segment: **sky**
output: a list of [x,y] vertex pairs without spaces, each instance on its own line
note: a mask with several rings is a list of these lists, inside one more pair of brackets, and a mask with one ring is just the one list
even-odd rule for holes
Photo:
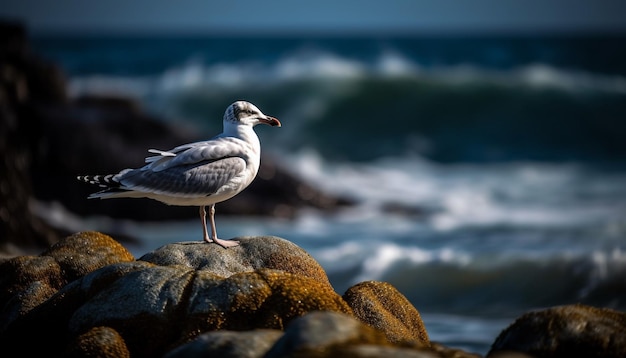
[[264,33],[324,32],[331,33],[354,32],[378,33],[473,32],[626,32],[626,1],[620,0],[378,0],[362,0],[358,1],[328,0],[305,1],[295,0],[177,0],[116,0],[98,1],[76,0],[0,0],[0,18],[10,18],[22,21],[35,33],[57,32],[152,33],[213,33],[217,32]]

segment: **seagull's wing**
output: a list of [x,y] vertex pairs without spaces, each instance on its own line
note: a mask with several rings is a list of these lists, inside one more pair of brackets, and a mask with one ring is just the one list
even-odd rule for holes
[[210,145],[219,145],[220,139],[221,137],[217,136],[207,141],[196,142],[182,145],[166,151],[162,150],[154,149],[148,149],[149,153],[157,154],[158,155],[146,157],[145,160],[146,163],[151,163],[159,161],[163,162],[176,156],[180,153],[185,151],[189,149]]
[[150,148],[149,152],[159,155],[147,157],[145,160],[148,164],[141,169],[145,170],[149,169],[155,171],[165,170],[173,166],[196,163],[209,160],[217,160],[223,158],[237,156],[244,156],[244,146],[241,140],[225,137],[217,137],[208,141],[196,142],[182,145],[167,151],[163,151]]
[[120,184],[122,189],[149,192],[157,194],[176,196],[190,196],[194,197],[213,194],[246,168],[246,148],[241,141],[230,138],[217,138],[209,141],[192,143],[177,147],[168,151],[151,150],[152,153],[159,153],[159,155],[147,158],[148,164],[142,168],[124,170],[112,179]]
[[243,171],[246,167],[246,161],[240,157],[227,157],[222,159],[201,161],[196,163],[171,166],[165,169],[157,171],[149,169],[134,169],[121,172],[115,179],[120,183],[122,189],[145,192],[162,195],[181,197],[192,197],[209,196],[217,192],[232,179]]

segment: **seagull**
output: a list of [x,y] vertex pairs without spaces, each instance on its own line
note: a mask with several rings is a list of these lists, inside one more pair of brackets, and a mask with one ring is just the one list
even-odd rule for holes
[[[149,148],[148,152],[156,155],[145,158],[146,165],[136,169],[125,169],[116,174],[87,176],[77,176],[78,180],[97,185],[105,189],[92,194],[87,198],[133,198],[144,197],[154,199],[169,205],[186,206],[198,206],[202,225],[204,242],[213,242],[225,248],[239,245],[238,241],[218,239],[214,219],[215,204],[230,199],[246,188],[254,179],[258,173],[260,162],[260,141],[253,128],[256,124],[264,124],[281,128],[281,123],[277,118],[263,114],[255,105],[246,101],[236,101],[227,108],[223,117],[223,132],[209,140],[185,144],[166,151]],[[207,233],[206,212],[207,205],[209,209],[211,236]]]

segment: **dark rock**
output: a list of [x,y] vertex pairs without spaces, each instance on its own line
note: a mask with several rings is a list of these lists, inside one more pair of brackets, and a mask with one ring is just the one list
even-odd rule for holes
[[134,256],[121,245],[110,237],[98,232],[81,232],[70,236],[55,244],[41,255],[48,256],[54,259],[58,264],[62,271],[65,280],[69,282],[82,277],[87,274],[100,268],[114,263],[134,261]]
[[450,349],[439,345],[427,346],[415,341],[410,342],[406,341],[400,344],[389,341],[385,333],[366,324],[351,316],[335,312],[312,312],[295,320],[288,326],[283,335],[266,354],[264,358],[285,357],[364,357],[432,358],[441,357],[468,358],[479,358],[479,356],[454,349]]
[[[481,358],[482,356],[478,354],[474,353],[467,352],[460,349],[451,348],[439,343],[435,342],[431,342],[428,351],[434,354],[439,357],[446,358]],[[525,358],[523,357],[509,357],[512,358]]]
[[366,281],[350,287],[343,296],[344,299],[353,310],[356,317],[365,323],[385,333],[388,340],[392,342],[411,342],[418,345],[428,347],[430,343],[426,329],[419,313],[411,303],[394,287],[388,283],[371,281]]
[[256,329],[254,330],[241,332],[229,331],[217,331],[205,333],[201,335],[194,340],[175,349],[166,354],[164,358],[189,358],[210,357],[233,358],[253,358],[262,357],[283,334],[281,330]]
[[29,200],[33,195],[33,185],[30,174],[34,153],[33,143],[40,140],[39,122],[27,115],[29,107],[51,102],[63,102],[66,98],[64,82],[59,69],[55,66],[47,63],[31,52],[28,42],[25,28],[18,23],[0,22],[0,250],[9,255],[24,254],[24,249],[39,250],[57,241],[65,233],[60,232],[32,214],[29,208]]
[[[32,310],[19,322],[9,327],[0,341],[6,345],[19,341],[20,337],[46,335],[46,350],[63,350],[65,336],[76,336],[99,326],[109,326],[121,334],[132,356],[151,356],[160,355],[180,344],[191,340],[203,332],[218,330],[250,330],[262,328],[282,329],[293,319],[315,310],[329,310],[349,313],[350,309],[340,297],[325,285],[311,279],[273,270],[261,269],[254,272],[236,274],[225,279],[203,271],[195,271],[179,266],[154,266],[148,262],[138,262],[110,265],[66,286],[51,298]],[[41,347],[28,347],[21,350],[34,349],[36,354]]]
[[105,358],[129,358],[130,354],[123,339],[116,330],[107,327],[94,327],[94,328],[76,338],[70,345],[64,356],[69,358],[72,357],[80,358],[84,357]]
[[49,298],[67,283],[58,264],[52,257],[20,256],[3,262],[0,266],[0,285],[2,289],[0,293],[0,306],[2,310],[0,317],[0,333],[11,323],[18,319]]
[[[86,256],[95,254],[79,240],[80,244],[73,243],[77,238],[68,238],[59,242],[50,252],[55,256],[49,258],[60,282],[47,291],[47,295],[22,314],[8,321],[0,335],[0,344],[9,345],[24,344],[27,337],[44,335],[39,344],[20,347],[22,352],[37,353],[63,351],[71,338],[82,335],[96,327],[106,326],[118,331],[133,356],[150,356],[159,355],[208,331],[222,330],[283,329],[290,321],[311,311],[326,310],[351,314],[351,309],[331,287],[320,266],[302,250],[280,238],[241,238],[242,246],[226,249],[214,244],[170,245],[151,255],[155,262],[163,262],[163,266],[144,261],[117,262],[86,274],[95,265]],[[207,255],[207,261],[198,256],[181,254],[194,247]],[[72,278],[85,274],[55,292],[56,288],[67,280],[61,272]],[[11,301],[15,295],[24,295],[12,288],[6,298]],[[232,257],[219,262],[218,252]],[[223,263],[227,262],[228,270],[220,272]],[[294,273],[262,267],[264,266],[289,270]],[[218,272],[229,277],[218,276],[212,272]],[[20,257],[8,262],[20,262]],[[27,282],[26,289],[35,283]],[[30,282],[30,277],[19,277]]]
[[295,319],[287,326],[285,332],[274,330],[257,330],[241,332],[227,331],[216,331],[202,334],[196,339],[173,350],[166,354],[166,358],[183,357],[267,357],[372,357],[425,358],[447,357],[462,358],[479,358],[479,356],[437,345],[426,347],[415,345],[398,345],[389,342],[383,333],[365,324],[350,316],[336,312],[316,311]]
[[29,102],[62,102],[67,101],[66,80],[60,67],[45,60],[31,50],[27,31],[22,23],[15,21],[0,21],[0,63],[3,69],[2,73],[3,79],[3,89],[14,89],[8,93],[16,96],[8,96],[14,104]]
[[23,316],[56,293],[60,289],[72,281],[104,266],[118,262],[133,261],[134,257],[118,243],[106,235],[92,232],[86,232],[73,235],[61,241],[39,256],[21,256],[10,259],[0,264],[0,305],[2,309],[0,317],[0,333],[13,322]]
[[543,310],[524,314],[500,334],[492,346],[488,356],[495,357],[502,351],[510,351],[521,352],[536,357],[626,357],[626,313],[609,309],[605,309],[577,304],[550,308]]
[[98,186],[89,185],[76,180],[76,175],[116,173],[125,168],[141,166],[148,153],[147,148],[170,148],[191,140],[189,134],[180,128],[169,126],[162,121],[138,110],[139,105],[129,100],[96,99],[88,100],[84,99],[77,103],[29,107],[29,117],[34,118],[39,124],[40,138],[30,138],[36,148],[33,152],[33,163],[30,169],[35,197],[42,202],[59,202],[68,210],[82,216],[103,215],[110,217],[152,221],[186,219],[197,216],[197,209],[188,207],[171,207],[153,200],[140,199],[88,200],[88,194],[99,190]]
[[[390,358],[437,358],[441,356],[436,355],[429,351],[405,348],[363,344],[361,345],[348,346],[333,354],[341,354],[342,357],[367,358],[377,358],[381,357]],[[326,357],[325,355],[321,355],[321,357]],[[462,358],[460,356],[453,358]]]
[[169,244],[142,256],[139,260],[150,262],[160,266],[175,265],[182,265],[191,269],[208,271],[218,276],[226,278],[236,273],[251,272],[261,268],[280,270],[297,275],[311,278],[330,287],[330,283],[323,268],[305,251],[296,245],[282,238],[267,236],[260,237],[242,237],[235,239],[240,242],[240,246],[224,249],[217,245],[208,245],[203,242],[190,242]]
[[348,346],[365,344],[374,345],[391,346],[383,333],[368,326],[349,316],[332,312],[314,312],[293,321],[287,329],[285,333],[267,353],[265,358],[284,357],[323,357],[342,356],[341,352]]

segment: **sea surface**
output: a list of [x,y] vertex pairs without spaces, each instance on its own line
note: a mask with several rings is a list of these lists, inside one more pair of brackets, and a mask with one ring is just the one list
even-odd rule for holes
[[[247,99],[283,122],[282,129],[257,127],[264,152],[283,163],[285,168],[326,192],[355,199],[358,205],[334,214],[305,209],[293,219],[220,216],[217,204],[217,228],[222,238],[250,235],[277,235],[300,245],[322,264],[339,295],[356,282],[376,279],[391,283],[419,309],[432,340],[485,355],[498,333],[525,311],[578,302],[626,311],[626,37],[591,35],[541,37],[526,36],[368,37],[210,37],[119,37],[77,36],[35,36],[34,51],[61,65],[68,78],[71,96],[89,94],[130,96],[164,120],[194,128],[208,138],[220,132],[222,111],[236,99]],[[194,222],[115,224],[144,241],[131,249],[137,257],[168,242],[199,239],[200,224]],[[97,228],[112,224],[105,219],[84,218],[84,225]]]

